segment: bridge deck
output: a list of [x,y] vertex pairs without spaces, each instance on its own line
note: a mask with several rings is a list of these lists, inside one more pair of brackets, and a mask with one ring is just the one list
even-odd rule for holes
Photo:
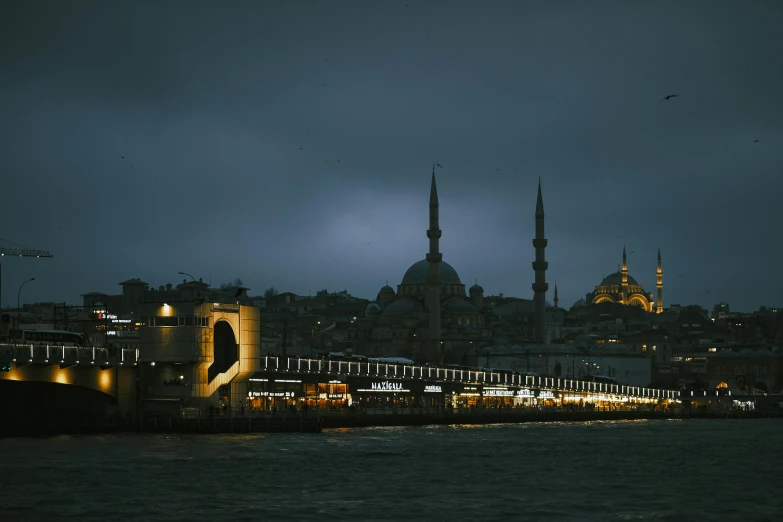
[[627,397],[654,399],[677,399],[681,396],[679,391],[632,386],[516,373],[511,371],[494,371],[475,369],[471,370],[430,366],[369,362],[361,362],[273,356],[263,356],[260,361],[261,371],[267,371],[305,374],[309,373],[393,379],[413,379],[483,384],[485,387],[495,385],[500,389],[507,388],[533,388],[557,391],[592,392]]

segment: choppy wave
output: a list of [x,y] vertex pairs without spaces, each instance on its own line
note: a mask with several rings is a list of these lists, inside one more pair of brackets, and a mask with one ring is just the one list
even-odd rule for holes
[[590,520],[629,521],[734,520],[746,522],[776,520],[783,509],[780,498],[780,466],[783,460],[779,434],[783,423],[777,420],[721,421],[633,421],[499,425],[474,425],[330,430],[320,435],[288,434],[175,436],[169,435],[131,435],[0,440],[0,489],[3,493],[3,520],[155,521],[360,520]]

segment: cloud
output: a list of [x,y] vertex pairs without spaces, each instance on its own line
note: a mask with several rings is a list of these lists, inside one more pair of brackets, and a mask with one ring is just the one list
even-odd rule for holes
[[[783,13],[780,3],[620,5],[614,2],[494,4],[452,3],[447,11],[435,2],[366,2],[277,4],[193,2],[52,3],[6,1],[0,8],[0,162],[0,221],[10,224],[3,238],[56,252],[51,262],[4,266],[4,285],[11,289],[34,271],[39,284],[24,288],[27,299],[76,301],[79,294],[92,290],[113,291],[115,282],[138,276],[158,285],[175,280],[180,269],[216,282],[238,276],[257,292],[270,285],[297,292],[337,287],[371,298],[388,278],[393,286],[425,252],[430,165],[438,163],[443,254],[468,285],[477,277],[488,292],[530,297],[535,182],[542,177],[546,208],[550,289],[556,279],[562,304],[574,302],[615,269],[624,243],[636,252],[629,261],[631,273],[651,291],[657,246],[663,251],[666,302],[713,304],[717,296],[742,310],[773,303],[783,288],[777,265],[782,249],[768,231],[783,218],[777,202],[783,171],[777,153],[783,140],[783,73],[778,65],[783,45],[777,35]],[[666,93],[681,96],[658,104]]]

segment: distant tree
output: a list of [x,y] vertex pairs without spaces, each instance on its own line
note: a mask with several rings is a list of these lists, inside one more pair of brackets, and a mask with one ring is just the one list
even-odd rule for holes
[[220,287],[221,290],[226,290],[243,286],[243,282],[241,279],[237,278],[238,279],[221,284]]
[[278,295],[278,291],[275,287],[271,286],[264,291],[264,297],[267,298],[274,297],[272,296]]

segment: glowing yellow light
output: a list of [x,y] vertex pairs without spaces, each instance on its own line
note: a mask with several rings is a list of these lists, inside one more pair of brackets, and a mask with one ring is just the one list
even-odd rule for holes
[[105,391],[108,389],[111,383],[111,375],[110,371],[102,371],[100,377],[100,388]]
[[62,384],[69,384],[68,376],[66,372],[62,370],[61,370],[56,373],[55,378],[55,382]]

